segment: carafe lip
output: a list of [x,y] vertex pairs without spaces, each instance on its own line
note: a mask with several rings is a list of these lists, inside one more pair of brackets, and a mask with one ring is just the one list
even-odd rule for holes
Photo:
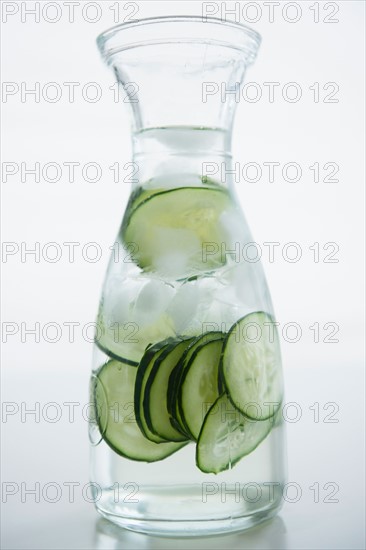
[[241,51],[247,65],[253,62],[261,42],[261,35],[248,26],[232,21],[228,21],[213,17],[177,15],[168,15],[141,19],[123,23],[108,29],[97,37],[97,45],[105,61],[109,64],[114,55],[123,51],[138,47],[158,44],[197,43],[226,47]]

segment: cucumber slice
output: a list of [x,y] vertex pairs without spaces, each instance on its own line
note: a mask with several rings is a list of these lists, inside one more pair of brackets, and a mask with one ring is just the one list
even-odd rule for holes
[[189,430],[183,419],[179,406],[179,394],[184,372],[188,365],[192,356],[199,347],[211,341],[220,340],[224,337],[223,333],[218,331],[212,331],[195,338],[185,351],[181,359],[173,369],[169,379],[168,388],[168,411],[170,415],[172,424],[175,428],[184,433],[189,433]]
[[148,189],[140,187],[131,193],[128,203],[126,207],[126,217],[124,217],[122,224],[123,228],[126,223],[127,218],[140,204],[144,202],[153,195],[164,191],[164,188],[154,188]]
[[185,370],[182,375],[178,400],[180,416],[192,437],[197,440],[205,417],[207,412],[220,395],[219,376],[219,365],[223,343],[223,339],[215,340],[199,346],[194,351]]
[[155,361],[147,381],[145,389],[143,402],[144,414],[148,428],[151,432],[169,441],[184,441],[190,438],[186,434],[172,426],[168,409],[167,398],[168,400],[168,385],[170,374],[181,358],[186,349],[194,339],[192,338],[172,345],[165,349]]
[[223,393],[213,405],[206,416],[199,436],[196,448],[196,464],[202,472],[216,474],[232,468],[239,460],[253,451],[264,439],[270,431],[273,424],[274,416],[264,421],[257,421],[249,419],[234,407],[227,395]]
[[144,399],[147,382],[155,362],[164,351],[169,350],[172,344],[175,346],[178,342],[173,339],[167,339],[149,347],[145,352],[138,367],[137,372],[134,396],[134,403],[136,419],[138,426],[147,439],[156,443],[166,442],[167,440],[153,432],[148,426],[144,408]]
[[137,366],[141,359],[147,346],[154,342],[159,342],[166,338],[175,336],[175,332],[172,319],[166,314],[162,315],[154,324],[143,327],[138,326],[137,323],[127,323],[116,326],[116,322],[111,327],[102,314],[100,314],[97,321],[98,329],[98,334],[95,340],[96,345],[106,354],[110,357],[130,365]]
[[[241,319],[232,326],[225,341],[222,357],[222,372],[225,386],[230,399],[239,410],[249,418],[257,420],[264,420],[272,416],[281,404],[283,393],[283,384],[279,341],[276,327],[271,316],[263,312],[254,312]],[[253,328],[253,332],[249,331]]]
[[[225,229],[220,220],[221,214],[233,206],[229,195],[225,189],[200,187],[182,187],[155,193],[144,200],[140,200],[135,208],[127,212],[122,225],[122,239],[124,243],[134,243],[137,250],[134,255],[139,266],[146,271],[152,270],[164,273],[169,276],[183,276],[188,273],[200,272],[214,269],[226,263],[225,255],[221,254],[221,244],[226,241],[226,234]],[[204,243],[210,244],[209,253],[205,254]]]
[[105,441],[117,454],[137,461],[154,462],[165,458],[181,448],[186,443],[171,443],[157,444],[146,439],[137,425],[134,412],[134,392],[137,369],[112,359],[100,368],[94,379],[94,400],[97,423],[102,436]]
[[[114,347],[112,343],[110,341],[108,347],[104,346],[106,342],[104,340],[102,344],[100,340],[95,339],[95,343],[98,348],[106,355],[112,359],[122,362],[130,366],[137,367],[139,363],[136,361],[131,360],[126,357],[124,357],[121,355],[123,354],[119,355],[113,351],[112,351]],[[121,352],[120,348],[117,351]],[[112,348],[112,350],[110,349],[108,348]]]

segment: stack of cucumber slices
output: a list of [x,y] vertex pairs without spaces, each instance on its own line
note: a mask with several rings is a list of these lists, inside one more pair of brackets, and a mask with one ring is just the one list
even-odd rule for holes
[[[93,378],[92,389],[98,427],[105,442],[120,455],[138,461],[153,462],[168,457],[190,442],[196,442],[196,465],[202,472],[216,474],[230,468],[243,457],[249,454],[266,438],[274,424],[282,399],[282,383],[278,337],[271,317],[263,312],[254,312],[237,321],[227,333],[209,332],[196,337],[184,338],[171,337],[151,344],[146,348],[139,363],[128,363],[114,351],[110,354],[104,349],[111,358],[98,371]],[[249,330],[255,326],[255,336]]]

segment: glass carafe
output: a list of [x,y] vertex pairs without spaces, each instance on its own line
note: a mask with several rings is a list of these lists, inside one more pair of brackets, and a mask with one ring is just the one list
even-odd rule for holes
[[249,249],[253,241],[232,185],[231,132],[239,88],[247,66],[254,60],[260,41],[259,34],[242,25],[197,17],[162,17],[119,25],[98,37],[99,50],[128,94],[132,113],[132,137],[135,180],[116,241],[120,254],[112,253],[99,306],[91,390],[95,414],[90,422],[91,472],[97,509],[103,516],[128,529],[162,535],[190,536],[242,530],[274,515],[280,507],[285,479],[282,409],[283,387],[279,344],[270,296],[260,263],[251,260]]

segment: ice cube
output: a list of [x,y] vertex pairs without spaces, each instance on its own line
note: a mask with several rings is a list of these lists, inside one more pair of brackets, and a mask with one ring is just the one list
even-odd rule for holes
[[155,232],[156,240],[153,253],[155,255],[153,263],[156,270],[164,276],[173,277],[185,276],[192,271],[193,267],[201,256],[201,242],[195,233],[189,229],[179,228],[157,228]]
[[142,279],[123,278],[119,276],[113,276],[108,280],[103,297],[103,310],[105,315],[110,321],[110,323],[117,323],[122,324],[131,320],[131,305],[136,299],[145,283]]
[[195,281],[196,297],[196,303],[197,303],[195,316],[192,316],[189,326],[186,330],[187,334],[196,333],[197,335],[212,330],[221,330],[222,315],[221,314],[220,305],[215,298],[215,292],[219,284],[215,277],[209,277],[199,278]]
[[167,312],[171,317],[173,321],[175,329],[178,334],[182,334],[186,331],[196,314],[199,299],[199,295],[196,281],[187,281],[178,288],[176,293],[169,306]]
[[147,280],[136,299],[134,304],[132,318],[140,327],[154,323],[168,307],[175,294],[175,289],[172,285],[158,279]]

